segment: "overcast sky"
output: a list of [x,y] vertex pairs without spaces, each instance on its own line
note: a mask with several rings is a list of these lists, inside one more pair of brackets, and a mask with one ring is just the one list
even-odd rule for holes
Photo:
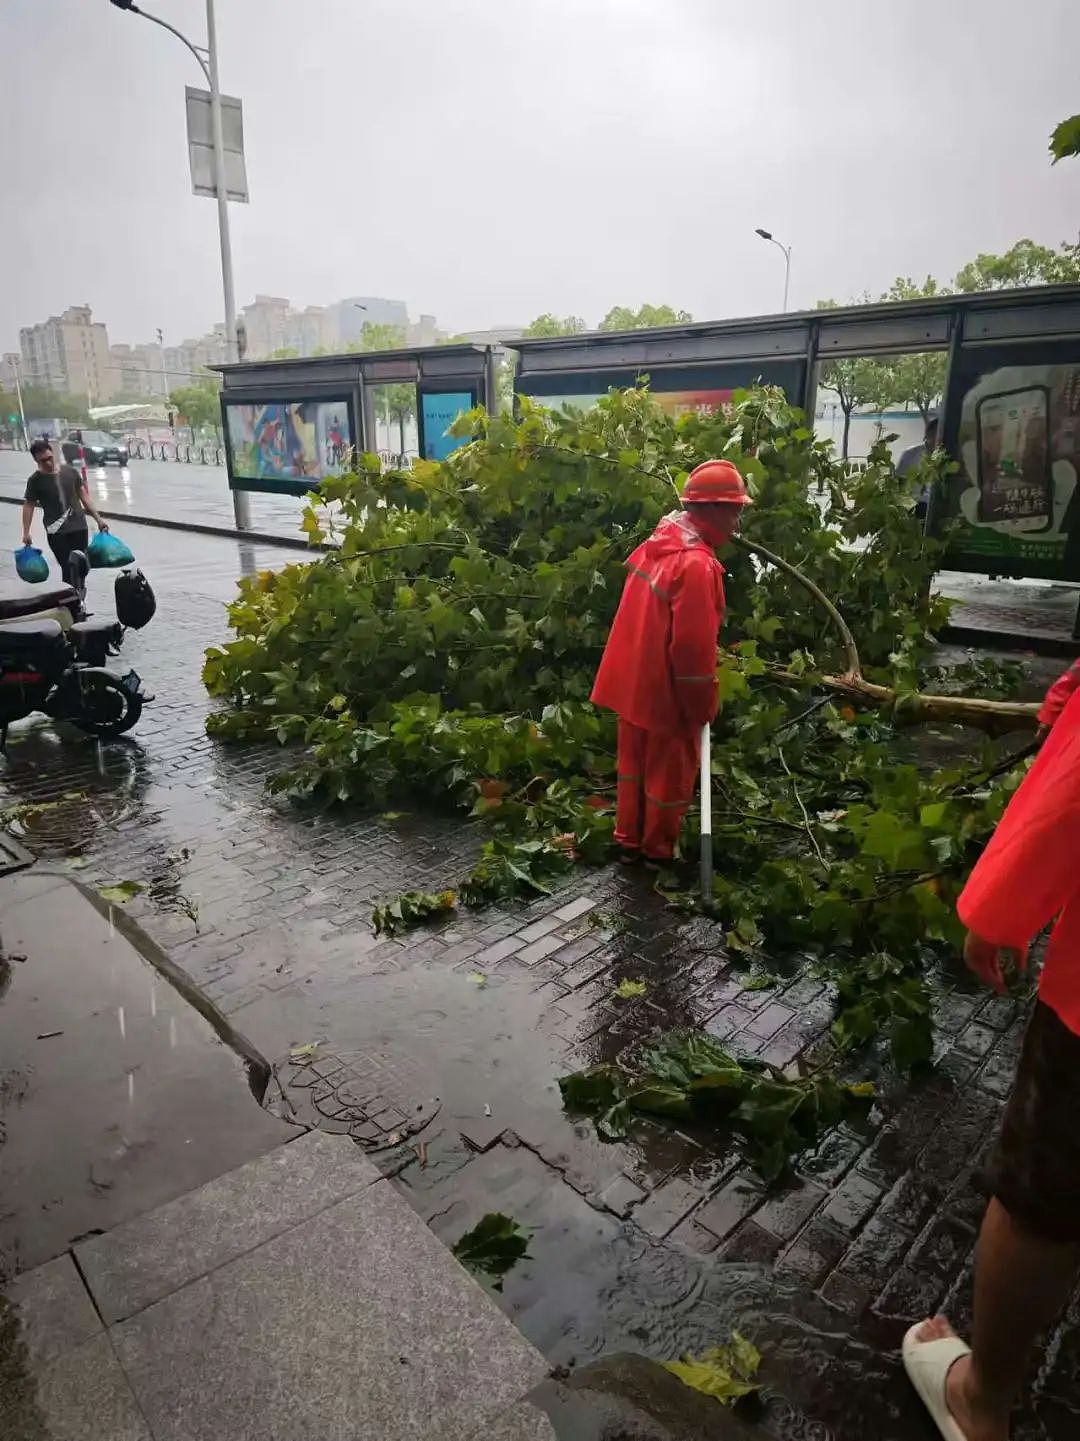
[[[827,6],[784,0],[217,0],[221,88],[243,98],[251,205],[231,205],[238,305],[265,291],[305,305],[362,293],[401,298],[453,331],[527,321],[542,310],[581,314],[593,325],[613,303],[669,302],[705,319],[779,309],[784,260],[752,232],[760,224],[793,245],[792,307],[882,290],[897,274],[949,276],[978,250],[1001,250],[1024,234],[1049,244],[1076,238],[1080,220],[1080,160],[1050,168],[1045,144],[1053,124],[1080,109],[1080,4],[1067,0],[834,0]],[[169,343],[200,333],[223,314],[214,202],[191,196],[185,138],[183,86],[202,83],[192,56],[168,33],[101,0],[0,0],[0,116],[4,139],[0,349],[15,347],[18,327],[87,301],[115,341],[144,341],[161,325]],[[205,34],[204,0],[148,0],[149,7],[199,42]]]

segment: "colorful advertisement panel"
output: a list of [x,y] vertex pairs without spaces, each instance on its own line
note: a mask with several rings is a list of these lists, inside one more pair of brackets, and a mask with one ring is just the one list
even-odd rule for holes
[[1080,495],[1076,486],[1080,469],[1080,359],[1074,362],[998,365],[966,378],[962,391],[950,390],[947,445],[960,465],[935,507],[934,522],[951,521],[954,526],[945,565],[1003,575],[1080,579]]
[[234,488],[245,488],[245,482],[257,483],[258,490],[293,492],[310,489],[326,476],[340,474],[346,469],[355,440],[350,401],[345,397],[330,399],[261,402],[225,401],[223,408],[228,449],[230,482]]
[[423,454],[426,459],[442,461],[453,451],[468,441],[464,438],[452,436],[447,433],[449,428],[461,414],[473,408],[477,402],[472,391],[435,392],[422,391],[420,397],[423,444]]

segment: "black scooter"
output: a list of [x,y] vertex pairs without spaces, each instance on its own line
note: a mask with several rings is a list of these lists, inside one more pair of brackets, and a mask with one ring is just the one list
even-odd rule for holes
[[5,751],[8,725],[38,710],[57,720],[68,720],[88,734],[107,740],[129,731],[139,720],[143,705],[154,698],[144,691],[139,676],[132,670],[120,675],[106,668],[106,658],[119,653],[125,627],[117,621],[82,620],[81,596],[73,586],[68,585],[0,599],[0,751]]

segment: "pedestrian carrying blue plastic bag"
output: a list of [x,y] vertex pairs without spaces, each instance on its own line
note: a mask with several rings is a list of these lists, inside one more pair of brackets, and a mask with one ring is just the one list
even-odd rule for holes
[[130,549],[122,540],[108,532],[98,532],[90,542],[86,552],[91,568],[119,568],[133,564],[134,556]]
[[15,563],[18,576],[25,582],[38,583],[48,580],[49,574],[49,566],[40,549],[26,544],[15,552]]

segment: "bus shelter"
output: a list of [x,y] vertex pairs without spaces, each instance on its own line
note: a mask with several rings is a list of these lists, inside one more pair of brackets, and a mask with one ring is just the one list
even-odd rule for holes
[[938,351],[948,358],[938,434],[958,468],[931,502],[930,527],[949,536],[945,567],[1001,576],[1080,580],[1080,284],[958,295],[682,325],[635,332],[602,332],[506,342],[518,353],[514,390],[549,405],[591,403],[612,387],[630,386],[647,377],[653,398],[676,413],[723,404],[735,389],[759,380],[779,386],[812,417],[821,366],[831,360]]
[[[211,367],[222,374],[221,409],[229,485],[232,490],[302,495],[316,488],[322,479],[346,470],[353,452],[377,452],[377,406],[381,397],[390,397],[399,416],[409,413],[417,438],[415,453],[428,459],[442,459],[461,442],[447,433],[457,416],[479,404],[494,410],[496,351],[492,345],[463,343],[385,351],[235,363]],[[408,456],[397,456],[398,463],[406,463]]]

